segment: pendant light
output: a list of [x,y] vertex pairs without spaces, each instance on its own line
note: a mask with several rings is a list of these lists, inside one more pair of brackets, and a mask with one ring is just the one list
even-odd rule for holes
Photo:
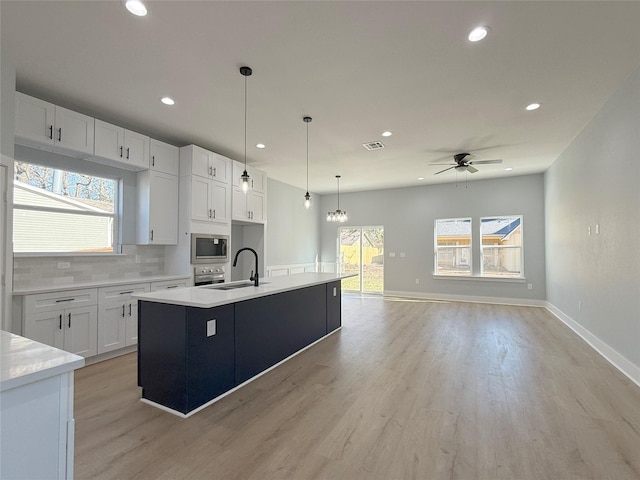
[[240,72],[245,78],[245,88],[244,117],[244,163],[245,165],[244,170],[240,178],[242,192],[245,194],[249,191],[249,183],[250,177],[247,171],[247,77],[252,75],[252,69],[246,66],[240,67]]
[[307,210],[311,207],[311,197],[309,193],[309,157],[308,153],[309,149],[309,124],[312,120],[312,118],[306,115],[303,119],[307,126],[307,138],[306,144],[307,148],[306,152],[307,172],[307,177],[306,175],[307,183],[307,190],[304,196],[305,200],[304,201],[304,205]]
[[338,208],[332,212],[328,212],[326,220],[328,222],[338,222],[342,223],[348,220],[347,212],[340,210],[339,205],[339,183],[341,176],[336,174],[337,184],[338,204]]

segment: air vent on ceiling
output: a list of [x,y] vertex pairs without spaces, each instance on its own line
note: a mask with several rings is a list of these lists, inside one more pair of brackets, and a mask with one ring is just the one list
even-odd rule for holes
[[378,141],[374,141],[374,142],[363,143],[363,147],[368,150],[376,150],[380,149],[385,148],[385,147],[383,143]]

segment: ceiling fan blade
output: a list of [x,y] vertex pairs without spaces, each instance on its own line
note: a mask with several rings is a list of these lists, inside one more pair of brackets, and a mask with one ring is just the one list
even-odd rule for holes
[[479,170],[470,165],[468,165],[466,170],[471,173],[474,173],[478,171]]
[[451,166],[445,169],[435,173],[434,175],[436,175],[442,173],[451,169],[455,168],[455,166]]
[[435,163],[431,163],[427,165],[431,165],[448,166],[456,166],[457,164],[448,163],[446,164]]
[[497,164],[502,163],[503,160],[502,159],[499,159],[495,160],[488,160],[472,161],[467,163],[471,164],[475,164],[473,165],[482,164]]

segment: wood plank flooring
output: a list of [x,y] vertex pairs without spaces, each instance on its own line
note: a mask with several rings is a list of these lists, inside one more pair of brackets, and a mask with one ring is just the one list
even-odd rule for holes
[[343,300],[343,329],[285,364],[186,420],[141,403],[136,376],[136,354],[130,354],[76,371],[75,408],[76,430],[75,479],[223,479],[227,480],[396,479],[474,479],[499,480],[640,479],[640,389],[611,366],[577,336],[543,308],[478,304],[395,300],[344,295]]

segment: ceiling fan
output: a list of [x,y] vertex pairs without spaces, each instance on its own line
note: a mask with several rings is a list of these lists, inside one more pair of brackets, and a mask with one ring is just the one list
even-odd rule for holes
[[473,165],[486,164],[495,164],[502,163],[502,159],[495,160],[491,160],[469,161],[468,160],[474,157],[469,153],[464,152],[462,153],[458,153],[453,156],[455,163],[447,164],[433,163],[428,165],[448,165],[448,168],[435,173],[434,175],[436,175],[455,168],[456,172],[465,172],[474,173],[478,171]]

